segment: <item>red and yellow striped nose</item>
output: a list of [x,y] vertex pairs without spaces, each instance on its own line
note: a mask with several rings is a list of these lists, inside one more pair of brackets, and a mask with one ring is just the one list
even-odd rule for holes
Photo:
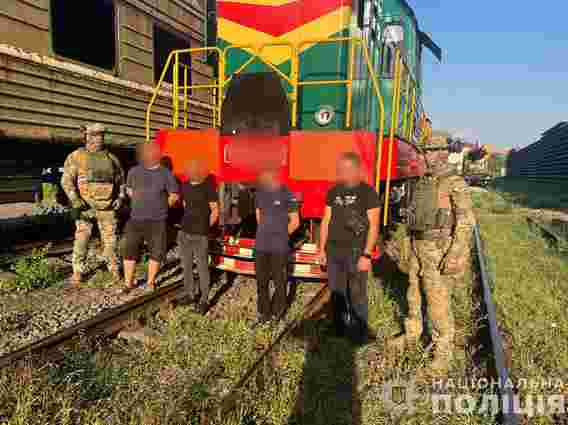
[[[351,0],[242,0],[224,1],[220,0],[218,4],[218,25],[219,37],[228,43],[234,45],[254,45],[258,46],[271,43],[298,43],[304,40],[324,39],[333,36],[348,27],[351,19]],[[277,65],[290,59],[290,50],[282,47],[273,47],[263,50],[263,56]],[[311,46],[307,44],[300,47],[302,51]]]

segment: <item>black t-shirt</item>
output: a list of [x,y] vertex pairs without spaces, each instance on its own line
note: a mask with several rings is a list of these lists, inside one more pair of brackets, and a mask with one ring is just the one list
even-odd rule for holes
[[208,235],[209,231],[209,220],[211,211],[209,205],[211,203],[218,202],[218,196],[211,178],[210,177],[198,184],[193,184],[189,181],[181,185],[181,191],[185,205],[184,210],[184,214],[182,222],[182,230],[188,234],[203,235]]
[[255,213],[255,200],[253,195],[250,189],[240,189],[238,196],[238,204],[237,202],[238,216],[244,219],[251,215]]
[[378,195],[372,187],[365,183],[362,183],[357,186],[350,188],[341,184],[336,185],[329,190],[326,196],[326,205],[332,208],[332,215],[329,227],[326,251],[333,253],[335,252],[343,254],[351,251],[352,248],[364,248],[367,234],[366,231],[360,238],[356,238],[353,232],[349,229],[348,222],[350,215],[354,212],[358,214],[362,218],[366,219],[368,210],[380,207],[380,200]]

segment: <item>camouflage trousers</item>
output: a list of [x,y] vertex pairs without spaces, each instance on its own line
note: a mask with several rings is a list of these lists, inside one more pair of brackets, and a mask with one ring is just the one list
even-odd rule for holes
[[97,223],[101,237],[101,241],[103,245],[103,255],[108,267],[109,271],[115,275],[119,275],[118,238],[117,230],[118,224],[115,210],[109,210],[103,211],[90,209],[81,213],[80,219],[76,221],[76,228],[72,262],[74,273],[84,273],[88,272],[87,258],[88,250],[88,245],[95,222]]
[[412,240],[409,262],[409,284],[407,292],[408,314],[405,324],[405,332],[409,338],[417,339],[421,336],[423,329],[422,309],[424,296],[430,321],[432,326],[432,339],[438,353],[443,354],[452,351],[454,332],[454,325],[451,307],[451,291],[455,277],[441,275],[441,264],[451,243],[450,237],[440,240]]

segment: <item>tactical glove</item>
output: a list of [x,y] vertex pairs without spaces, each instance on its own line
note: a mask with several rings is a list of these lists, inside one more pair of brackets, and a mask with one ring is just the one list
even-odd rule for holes
[[81,215],[82,209],[76,208],[72,208],[70,212],[70,217],[75,221],[79,220]]
[[466,262],[466,256],[462,254],[463,255],[458,255],[458,253],[452,252],[450,251],[444,260],[441,271],[443,275],[453,275],[461,273],[465,270]]
[[79,198],[72,200],[72,208],[70,214],[71,218],[75,221],[79,220],[81,215],[82,211],[87,209],[88,207],[86,203],[83,199]]
[[115,211],[117,211],[121,209],[123,205],[123,199],[121,198],[117,198],[117,199],[113,201],[112,205],[112,209]]
[[79,210],[79,211],[87,209],[88,207],[86,203],[83,199],[79,198],[78,198],[72,201],[72,208],[75,209]]

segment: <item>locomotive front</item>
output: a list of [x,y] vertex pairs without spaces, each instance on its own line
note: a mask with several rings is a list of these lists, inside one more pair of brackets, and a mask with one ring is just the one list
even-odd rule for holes
[[[420,129],[420,85],[417,77],[423,43],[413,14],[404,1],[389,2],[377,0],[353,3],[345,0],[242,0],[217,2],[217,46],[172,52],[169,62],[173,72],[173,129],[160,130],[156,138],[164,154],[172,159],[174,172],[182,181],[184,165],[190,159],[201,159],[207,163],[218,184],[222,202],[223,235],[212,239],[212,260],[217,268],[254,275],[254,219],[250,220],[255,179],[262,166],[269,164],[279,167],[281,177],[302,202],[300,212],[303,224],[294,236],[295,249],[291,255],[291,274],[296,277],[321,279],[325,277],[317,262],[318,225],[325,206],[325,194],[335,181],[335,160],[343,152],[356,152],[361,157],[365,172],[365,179],[381,193],[389,193],[391,187],[420,172],[413,146]],[[215,98],[214,118],[211,129],[187,131],[187,98],[199,91],[206,91]],[[204,84],[192,84],[182,77],[184,68],[206,57],[217,67],[217,80]],[[388,216],[390,196],[385,196],[385,225]]]

